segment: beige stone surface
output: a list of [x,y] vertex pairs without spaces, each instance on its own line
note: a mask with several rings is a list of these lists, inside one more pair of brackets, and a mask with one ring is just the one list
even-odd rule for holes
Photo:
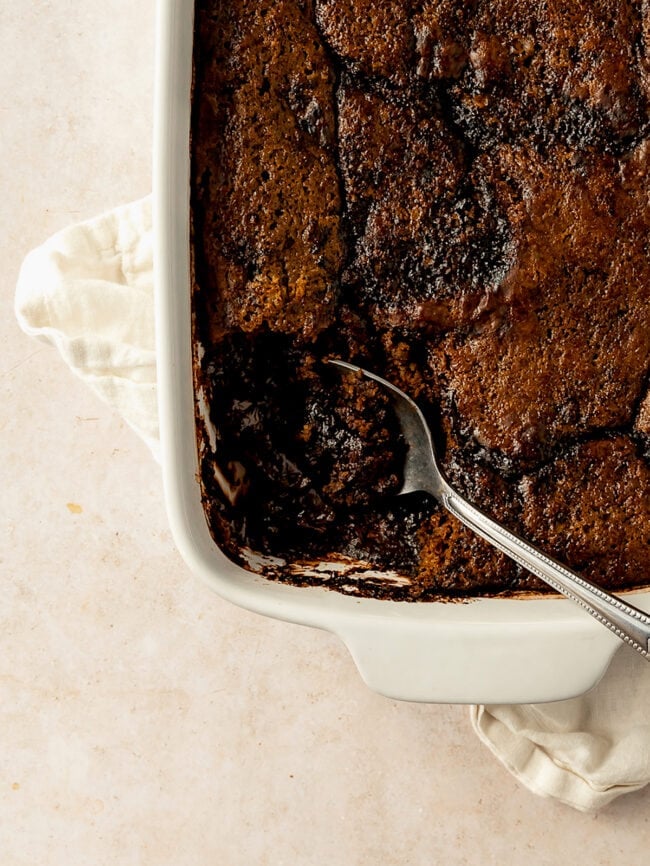
[[159,469],[133,433],[69,374],[53,349],[30,340],[17,329],[12,310],[14,284],[23,255],[57,229],[147,193],[150,189],[154,13],[152,0],[27,0],[0,3],[1,200],[0,509],[0,863],[4,866],[132,866],[218,866],[469,864],[617,864],[645,860],[650,839],[650,790],[621,799],[595,818],[538,798],[522,788],[476,740],[463,707],[400,704],[373,694],[363,685],[345,648],[325,633],[265,619],[227,605],[192,577],[173,547],[163,510]]

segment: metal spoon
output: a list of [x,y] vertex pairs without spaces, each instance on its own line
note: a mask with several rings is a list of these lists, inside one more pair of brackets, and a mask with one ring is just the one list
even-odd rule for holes
[[380,384],[391,392],[395,408],[408,448],[403,474],[403,485],[398,493],[403,494],[415,491],[425,491],[435,497],[448,511],[476,533],[562,594],[583,607],[595,618],[650,661],[650,616],[595,585],[506,528],[473,505],[452,488],[438,464],[430,430],[422,413],[414,401],[393,384],[364,369],[340,360],[330,359],[330,363],[350,371],[360,373]]

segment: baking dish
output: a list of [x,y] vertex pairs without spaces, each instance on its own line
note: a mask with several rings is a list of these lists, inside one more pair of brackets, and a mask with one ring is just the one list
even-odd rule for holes
[[[538,702],[565,699],[586,691],[599,680],[620,643],[617,638],[570,602],[555,598],[481,598],[464,603],[384,601],[343,595],[321,587],[299,587],[276,583],[234,564],[218,548],[210,535],[202,506],[198,472],[192,366],[190,287],[190,154],[189,150],[194,0],[158,0],[154,158],[154,238],[159,405],[164,484],[168,517],[176,544],[190,568],[225,599],[253,611],[287,621],[322,628],[339,635],[349,649],[365,682],[373,689],[390,697],[406,700],[471,703]],[[641,609],[650,611],[650,593],[637,591],[629,597]]]

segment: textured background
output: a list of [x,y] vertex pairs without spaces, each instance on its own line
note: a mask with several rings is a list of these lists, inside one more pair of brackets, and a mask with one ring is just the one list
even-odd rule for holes
[[173,547],[163,510],[160,471],[135,435],[68,373],[53,349],[25,338],[16,326],[12,310],[14,284],[23,255],[57,229],[150,192],[154,13],[152,0],[27,0],[17,3],[0,2],[0,147],[3,169],[1,201],[0,533],[0,860],[4,866],[96,866],[122,864],[152,866],[381,864],[563,864],[578,861],[598,866],[642,859],[650,841],[650,790],[621,799],[595,818],[535,797],[516,783],[476,739],[463,707],[399,704],[370,693],[361,682],[346,650],[330,635],[257,617],[220,601],[191,576]]

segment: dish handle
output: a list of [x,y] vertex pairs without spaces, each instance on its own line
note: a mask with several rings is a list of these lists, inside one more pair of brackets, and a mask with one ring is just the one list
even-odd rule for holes
[[471,628],[433,624],[391,623],[362,623],[340,627],[336,631],[349,650],[362,678],[371,689],[387,697],[400,700],[439,703],[538,703],[574,698],[596,685],[605,672],[616,650],[634,652],[605,629],[571,627],[533,630],[524,623],[493,626],[494,635],[483,623],[479,635],[474,635]]

